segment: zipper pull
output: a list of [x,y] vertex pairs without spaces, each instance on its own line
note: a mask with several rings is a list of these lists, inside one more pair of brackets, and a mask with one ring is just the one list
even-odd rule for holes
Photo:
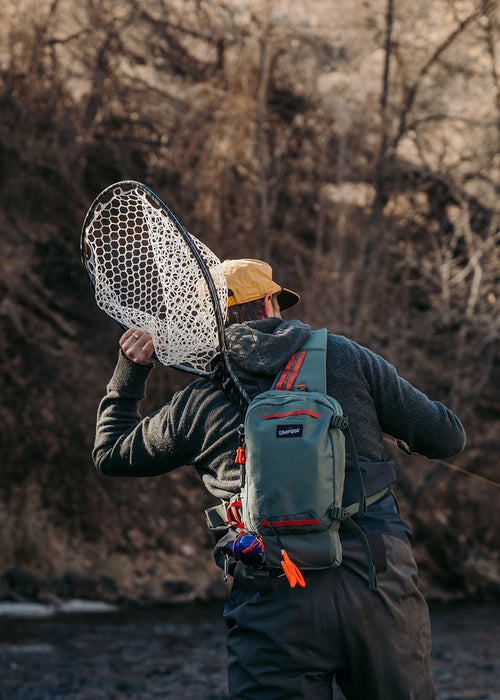
[[244,425],[240,424],[237,429],[238,433],[239,446],[238,446],[235,460],[235,464],[240,464],[240,488],[243,489],[245,482],[245,464],[246,460],[245,451],[245,434]]
[[291,588],[294,588],[297,584],[301,587],[305,587],[305,582],[304,578],[302,574],[298,568],[290,559],[286,551],[282,548],[281,553],[283,558],[281,561],[281,565]]
[[235,460],[235,464],[245,464],[245,444],[244,429],[244,425],[240,424],[238,427],[238,432],[239,444]]
[[224,570],[223,568],[224,576],[224,582],[228,581],[229,561],[229,555],[226,553],[224,553]]

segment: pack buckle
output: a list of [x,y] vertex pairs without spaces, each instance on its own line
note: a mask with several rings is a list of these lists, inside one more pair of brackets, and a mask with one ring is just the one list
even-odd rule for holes
[[350,514],[347,508],[335,506],[330,509],[330,515],[334,520],[338,520],[343,521],[350,517]]

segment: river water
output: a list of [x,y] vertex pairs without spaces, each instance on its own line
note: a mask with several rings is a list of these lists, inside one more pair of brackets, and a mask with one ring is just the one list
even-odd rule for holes
[[[224,700],[226,696],[225,653],[225,633],[220,606],[203,607],[193,606],[111,612],[87,613],[75,606],[51,614],[27,609],[21,616],[9,610],[0,610],[0,700],[50,700],[57,697],[72,700],[137,700],[153,698],[174,698],[178,700]],[[500,700],[500,606],[432,608],[434,674],[438,700]]]

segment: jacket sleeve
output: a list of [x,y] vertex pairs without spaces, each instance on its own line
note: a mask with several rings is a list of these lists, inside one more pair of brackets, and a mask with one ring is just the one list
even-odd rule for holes
[[100,404],[98,410],[95,441],[92,455],[96,468],[104,474],[116,476],[153,476],[168,472],[188,462],[189,457],[185,452],[185,441],[175,440],[179,432],[174,429],[173,412],[168,404],[160,411],[142,419],[138,409],[139,402],[145,397],[145,388],[152,366],[145,367],[131,363],[121,352],[114,373],[107,387],[107,392]]
[[457,416],[440,402],[432,400],[400,376],[393,366],[377,355],[363,347],[362,352],[363,371],[370,385],[372,395],[382,431],[395,438],[404,451],[420,454],[432,459],[441,459],[455,455],[464,449],[466,437],[464,429]]

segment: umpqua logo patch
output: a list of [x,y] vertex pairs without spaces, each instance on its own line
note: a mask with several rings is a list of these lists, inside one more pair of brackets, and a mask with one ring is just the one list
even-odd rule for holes
[[276,438],[287,438],[302,437],[303,431],[303,425],[299,424],[292,425],[288,424],[289,425],[277,425],[276,430]]

